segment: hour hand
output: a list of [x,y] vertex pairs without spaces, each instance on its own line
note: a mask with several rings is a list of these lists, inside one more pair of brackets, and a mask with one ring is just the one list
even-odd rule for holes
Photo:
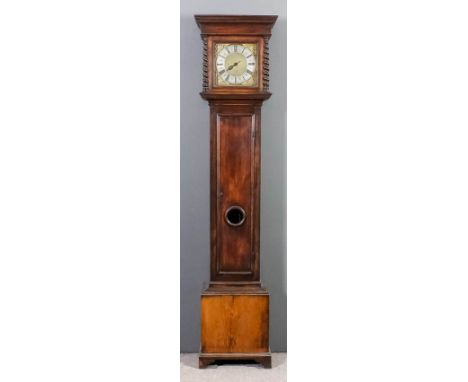
[[232,69],[240,63],[240,61],[239,61],[235,63],[230,65],[227,69],[228,71]]

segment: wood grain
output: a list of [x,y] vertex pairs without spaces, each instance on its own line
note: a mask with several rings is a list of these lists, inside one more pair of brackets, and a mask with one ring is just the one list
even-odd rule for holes
[[[223,281],[227,282],[244,281],[260,281],[259,239],[260,195],[260,126],[261,110],[259,104],[250,100],[245,103],[231,104],[219,100],[211,105],[211,281]],[[225,215],[228,208],[238,205],[246,211],[246,220],[241,226],[233,227],[226,222]]]
[[[218,144],[217,153],[218,205],[220,212],[218,216],[219,237],[218,244],[219,257],[218,272],[231,273],[243,272],[249,275],[252,271],[252,264],[253,224],[252,224],[254,175],[252,168],[255,160],[254,153],[254,142],[252,138],[255,130],[255,117],[251,114],[218,114],[217,129]],[[242,225],[235,227],[228,225],[225,218],[225,211],[232,206],[240,206],[246,213],[246,218]]]
[[201,299],[201,349],[202,353],[264,353],[269,352],[268,323],[269,299],[269,295],[203,295]]

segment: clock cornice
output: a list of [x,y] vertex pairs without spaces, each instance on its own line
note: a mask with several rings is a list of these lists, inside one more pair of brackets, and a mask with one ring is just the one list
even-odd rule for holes
[[195,19],[202,35],[221,36],[234,35],[243,36],[259,36],[270,37],[272,28],[275,23],[278,16],[264,15],[195,15]]
[[201,31],[202,35],[206,34],[213,35],[229,35],[233,34],[242,35],[254,35],[271,36],[271,30],[277,19],[277,15],[195,15],[195,20]]

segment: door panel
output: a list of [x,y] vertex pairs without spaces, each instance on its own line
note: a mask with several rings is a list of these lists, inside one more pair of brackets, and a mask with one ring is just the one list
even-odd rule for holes
[[255,146],[254,142],[255,122],[255,114],[218,114],[217,119],[217,182],[218,204],[217,213],[218,242],[217,271],[221,274],[251,274],[253,263],[253,247],[254,207],[253,198],[254,176]]

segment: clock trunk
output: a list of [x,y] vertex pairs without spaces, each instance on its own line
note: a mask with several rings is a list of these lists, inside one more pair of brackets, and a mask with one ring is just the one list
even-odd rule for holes
[[[260,108],[247,104],[243,105],[215,104],[211,106],[211,241],[211,282],[240,283],[259,283],[259,238],[260,178]],[[230,210],[233,217],[229,215]]]

